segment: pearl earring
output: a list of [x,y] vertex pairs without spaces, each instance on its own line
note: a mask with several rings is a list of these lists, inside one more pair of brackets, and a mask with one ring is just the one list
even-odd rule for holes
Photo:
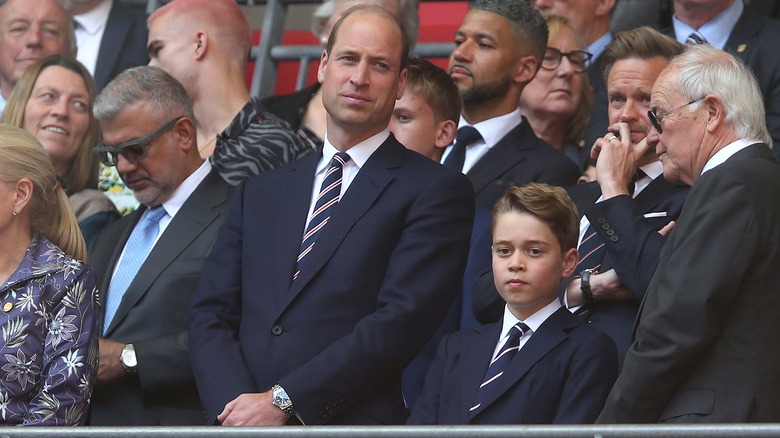
[[17,216],[17,211],[15,210],[13,210],[12,213],[13,216]]

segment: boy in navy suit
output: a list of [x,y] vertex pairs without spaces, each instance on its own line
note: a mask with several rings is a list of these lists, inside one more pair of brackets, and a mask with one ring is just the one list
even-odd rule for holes
[[492,228],[493,242],[492,261],[495,283],[500,295],[507,302],[501,322],[455,333],[443,339],[425,382],[425,387],[409,419],[408,424],[524,424],[593,423],[601,410],[618,373],[616,347],[610,337],[588,327],[560,305],[556,294],[561,280],[568,277],[576,266],[578,258],[576,247],[578,232],[577,210],[563,189],[543,184],[531,183],[522,187],[511,187],[494,206]]

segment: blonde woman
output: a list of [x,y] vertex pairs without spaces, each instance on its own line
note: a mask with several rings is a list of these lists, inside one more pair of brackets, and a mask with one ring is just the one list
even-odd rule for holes
[[2,336],[0,340],[0,422],[10,425],[78,425],[84,421],[97,370],[98,324],[96,316],[98,312],[95,272],[83,262],[86,256],[86,246],[66,194],[59,184],[47,153],[33,136],[22,129],[0,124],[0,299]]

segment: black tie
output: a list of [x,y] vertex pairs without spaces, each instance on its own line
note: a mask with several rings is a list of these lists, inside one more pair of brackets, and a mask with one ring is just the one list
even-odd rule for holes
[[631,180],[628,185],[628,192],[632,197],[634,193],[636,188],[636,182],[648,175],[645,172],[639,168],[637,168],[636,172]]
[[472,126],[464,126],[459,128],[456,136],[456,140],[449,155],[448,155],[443,164],[447,167],[451,168],[455,170],[462,171],[465,160],[466,147],[482,139],[480,133]]

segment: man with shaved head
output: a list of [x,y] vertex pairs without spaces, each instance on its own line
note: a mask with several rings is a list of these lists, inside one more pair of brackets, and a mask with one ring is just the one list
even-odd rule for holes
[[30,66],[43,57],[54,54],[76,56],[76,43],[71,19],[57,0],[8,0],[0,8],[0,114],[5,107],[7,100],[20,77]]
[[245,16],[234,0],[175,0],[153,13],[148,20],[149,34],[147,47],[151,59],[150,65],[161,67],[183,84],[193,102],[201,156],[207,158],[229,184],[236,185],[249,177],[312,153],[314,148],[297,136],[286,123],[263,109],[257,98],[251,99],[245,80],[244,72],[251,44],[249,25]]

